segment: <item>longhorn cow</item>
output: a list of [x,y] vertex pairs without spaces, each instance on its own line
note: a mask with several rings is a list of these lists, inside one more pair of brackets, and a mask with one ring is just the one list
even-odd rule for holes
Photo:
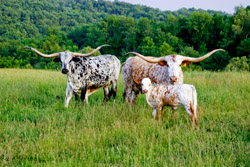
[[181,66],[188,65],[192,62],[199,62],[207,58],[217,51],[225,51],[222,49],[217,49],[212,51],[201,57],[197,58],[188,57],[180,55],[170,55],[162,57],[154,57],[144,56],[138,53],[134,52],[130,52],[126,54],[133,54],[137,57],[129,57],[123,65],[122,70],[124,81],[125,86],[123,96],[124,100],[126,100],[128,104],[135,104],[139,93],[141,92],[141,82],[143,78],[149,78],[153,83],[157,83],[166,84],[164,83],[173,84],[183,84],[183,74]]
[[[117,90],[117,83],[119,75],[120,69],[120,62],[115,55],[102,55],[94,57],[89,57],[104,46],[110,46],[108,45],[103,45],[98,47],[90,53],[85,54],[66,51],[64,52],[55,53],[47,55],[42,53],[35,49],[30,47],[24,47],[24,49],[30,49],[35,52],[39,55],[43,57],[49,58],[58,57],[53,60],[56,62],[61,62],[62,69],[62,73],[67,75],[67,83],[65,103],[65,107],[68,107],[69,102],[74,94],[77,102],[79,93],[82,101],[82,102],[86,99],[88,105],[88,96],[95,92],[99,89],[104,88],[104,103],[113,95],[114,101],[115,103],[115,99]],[[109,85],[112,84],[111,92],[109,90]]]

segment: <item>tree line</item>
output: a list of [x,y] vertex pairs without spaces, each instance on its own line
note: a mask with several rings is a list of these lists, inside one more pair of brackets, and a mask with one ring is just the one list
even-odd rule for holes
[[116,55],[123,63],[128,57],[122,55],[131,51],[135,51],[145,55],[154,56],[158,57],[170,54],[179,54],[192,57],[198,57],[216,48],[224,48],[227,52],[219,52],[202,62],[191,66],[192,69],[219,70],[249,70],[250,60],[250,6],[245,8],[241,7],[236,7],[236,12],[232,15],[220,12],[189,9],[182,9],[175,12],[163,11],[143,6],[130,4],[118,1],[112,2],[101,0],[97,1],[91,0],[56,0],[52,1],[24,0],[17,1],[12,0],[3,2],[0,6],[1,7],[0,20],[0,68],[6,68],[11,67],[49,69],[61,68],[50,59],[43,58],[29,51],[21,49],[24,46],[30,46],[36,48],[40,51],[46,53],[58,52],[68,50],[75,52],[86,52],[102,44],[109,44],[113,46],[104,48],[100,52]]

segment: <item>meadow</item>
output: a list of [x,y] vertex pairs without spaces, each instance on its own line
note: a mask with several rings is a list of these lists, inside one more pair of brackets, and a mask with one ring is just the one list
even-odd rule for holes
[[76,105],[73,97],[68,108],[64,108],[64,101],[67,77],[59,72],[55,71],[8,69],[0,69],[0,166],[250,166],[250,73],[224,72],[184,72],[184,83],[195,84],[198,95],[198,108],[200,119],[200,131],[190,128],[190,120],[184,109],[180,108],[176,111],[175,120],[171,116],[171,108],[165,108],[161,122],[152,119],[152,109],[147,105],[144,95],[140,95],[134,109],[129,109],[126,104],[122,102],[123,82],[121,75],[118,86],[118,95],[115,105],[110,101],[106,105],[102,104],[104,95],[102,89],[89,97],[90,105],[83,104]]

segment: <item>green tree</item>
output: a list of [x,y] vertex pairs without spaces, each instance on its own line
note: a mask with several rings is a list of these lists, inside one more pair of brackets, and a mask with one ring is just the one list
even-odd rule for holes
[[206,53],[206,47],[207,48],[206,44],[209,42],[211,29],[213,23],[212,18],[212,16],[205,12],[193,12],[190,16],[189,21],[188,19],[189,32],[191,35],[192,44],[196,50],[203,51],[205,50]]
[[235,57],[231,59],[229,63],[226,67],[226,71],[249,71],[249,65],[248,65],[246,56],[242,56],[244,57],[239,58],[241,57]]
[[[89,46],[85,47],[78,51],[80,53],[88,53],[94,50],[94,49]],[[96,56],[101,55],[100,51],[98,51],[96,52],[91,56]]]
[[236,8],[236,13],[233,17],[233,21],[232,30],[233,30],[235,34],[239,35],[243,34],[245,37],[250,31],[250,10],[246,8],[246,9],[241,6]]
[[182,51],[180,53],[181,55],[191,57],[199,57],[199,52],[197,51],[192,47],[185,46],[187,47],[184,47]]
[[160,56],[164,56],[172,54],[176,54],[175,53],[173,50],[173,49],[168,43],[164,42],[160,47],[159,51],[160,49]]
[[224,70],[228,63],[229,63],[230,57],[228,53],[226,52],[217,52],[215,53],[208,58],[200,62],[200,63],[202,67],[202,69],[208,70],[219,71]]
[[16,59],[15,58],[10,56],[5,57],[1,57],[0,55],[0,68],[19,68],[20,66],[20,62]]
[[159,57],[160,56],[159,53],[158,48],[156,47],[154,42],[152,38],[148,37],[144,38],[144,39],[142,43],[139,47],[139,51],[144,55],[151,56]]
[[237,56],[242,57],[240,56],[245,56],[250,55],[250,38],[249,38],[242,40],[239,45],[238,45],[236,49],[237,51]]

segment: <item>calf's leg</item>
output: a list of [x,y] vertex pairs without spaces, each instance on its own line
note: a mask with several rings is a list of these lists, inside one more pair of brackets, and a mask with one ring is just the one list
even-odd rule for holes
[[154,108],[152,113],[153,119],[156,119],[157,110],[158,109]]
[[159,107],[157,108],[158,112],[157,110],[158,116],[158,120],[160,120],[162,116],[163,111],[163,107]]
[[193,128],[194,124],[194,120],[195,121],[197,129],[199,129],[198,114],[196,110],[195,109],[195,108],[191,102],[190,101],[189,105],[185,105],[186,112],[188,113],[191,121],[191,125]]

